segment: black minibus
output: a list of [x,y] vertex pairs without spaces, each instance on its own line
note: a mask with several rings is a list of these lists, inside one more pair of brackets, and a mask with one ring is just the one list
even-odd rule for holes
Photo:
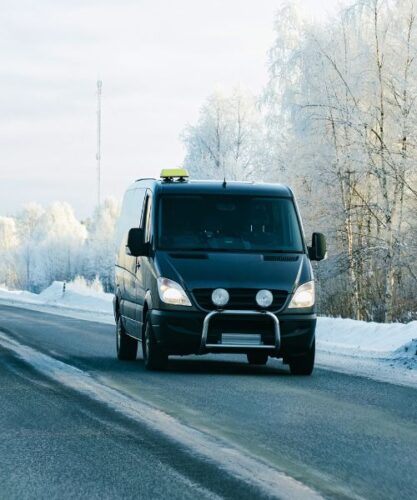
[[265,365],[269,357],[280,358],[288,365],[292,374],[311,375],[314,366],[316,314],[314,278],[310,261],[326,258],[326,243],[323,234],[313,232],[312,245],[307,247],[295,198],[290,188],[279,184],[215,181],[191,181],[184,169],[169,169],[162,172],[161,179],[141,179],[130,186],[124,196],[117,232],[120,245],[115,270],[114,312],[115,316],[117,356],[122,360],[136,360],[138,342],[142,343],[144,363],[148,370],[164,369],[169,355],[217,353],[245,353],[250,364]]

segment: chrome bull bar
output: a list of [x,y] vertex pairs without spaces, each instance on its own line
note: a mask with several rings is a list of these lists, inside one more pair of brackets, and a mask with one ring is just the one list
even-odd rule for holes
[[[244,310],[214,310],[207,314],[204,319],[200,349],[200,352],[203,353],[207,350],[216,349],[247,349],[245,348],[254,349],[260,349],[269,350],[274,349],[277,354],[280,348],[281,340],[279,322],[278,318],[272,313],[268,311]],[[274,327],[274,345],[247,343],[207,344],[207,340],[210,321],[213,317],[219,315],[267,316],[271,319]],[[244,339],[244,333],[239,337]],[[249,333],[247,337],[251,337]]]

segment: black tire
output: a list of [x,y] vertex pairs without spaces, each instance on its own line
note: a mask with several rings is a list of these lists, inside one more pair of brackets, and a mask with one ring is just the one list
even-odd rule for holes
[[119,360],[132,361],[136,360],[138,345],[138,340],[131,337],[126,333],[120,316],[119,316],[116,323],[116,345],[117,357]]
[[288,362],[291,374],[294,375],[311,375],[313,371],[314,367],[315,353],[315,339],[312,345],[308,352],[303,355],[299,356],[289,357]]
[[247,359],[249,363],[249,364],[254,365],[266,365],[266,364],[268,360],[268,354],[264,352],[260,351],[254,351],[247,353]]
[[156,341],[154,335],[149,315],[146,320],[146,321],[142,344],[144,364],[146,369],[152,371],[163,370],[166,366],[168,359],[167,353],[163,351]]

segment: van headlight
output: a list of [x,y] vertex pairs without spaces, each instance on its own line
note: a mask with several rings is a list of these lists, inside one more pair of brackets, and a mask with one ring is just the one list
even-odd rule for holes
[[315,302],[315,286],[314,281],[309,281],[299,286],[295,292],[287,309],[296,308],[308,308],[313,306]]
[[190,306],[192,305],[187,295],[182,287],[177,283],[169,279],[160,277],[157,281],[158,291],[161,301],[167,304],[186,306]]

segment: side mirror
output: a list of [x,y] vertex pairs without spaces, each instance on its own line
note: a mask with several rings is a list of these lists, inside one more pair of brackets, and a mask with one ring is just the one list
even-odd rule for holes
[[308,247],[308,251],[310,260],[321,261],[327,257],[327,249],[326,240],[325,236],[321,233],[313,233],[312,238],[312,246]]
[[144,233],[143,229],[139,228],[133,228],[129,230],[127,241],[126,250],[126,254],[135,257],[144,256],[148,255],[148,246],[144,240]]

